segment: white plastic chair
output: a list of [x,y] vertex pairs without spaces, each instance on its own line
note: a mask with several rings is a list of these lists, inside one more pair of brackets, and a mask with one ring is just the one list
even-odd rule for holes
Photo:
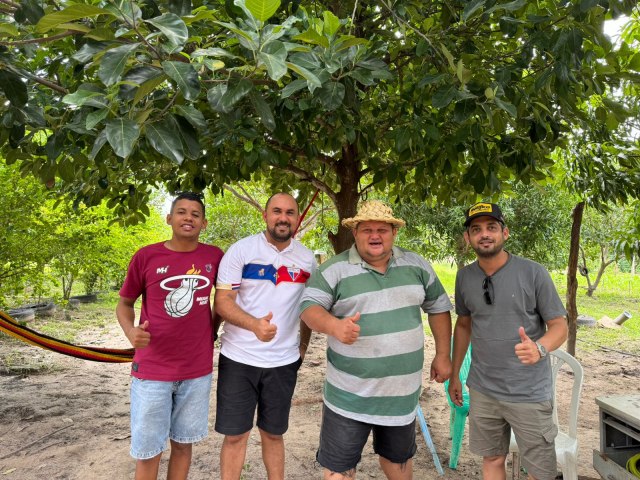
[[[578,448],[577,429],[578,411],[583,379],[583,369],[580,363],[568,353],[562,350],[554,350],[550,355],[552,374],[552,386],[554,394],[553,411],[553,419],[559,430],[555,443],[557,462],[560,465],[564,480],[577,480],[577,462]],[[560,431],[560,425],[558,421],[556,380],[558,373],[565,363],[573,371],[573,383],[568,421],[568,432]],[[520,473],[519,451],[512,431],[509,451],[512,455],[512,480],[519,479]]]

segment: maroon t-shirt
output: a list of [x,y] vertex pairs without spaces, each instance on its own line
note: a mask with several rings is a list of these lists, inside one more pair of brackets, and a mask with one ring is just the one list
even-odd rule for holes
[[136,350],[132,365],[132,376],[143,379],[165,381],[175,381],[197,378],[211,373],[213,366],[213,334],[210,295],[215,285],[219,264],[224,252],[217,247],[200,243],[193,252],[177,252],[167,249],[162,242],[141,248],[133,257],[130,263],[125,281],[119,293],[121,297],[136,299],[142,295],[142,307],[140,317],[140,325],[146,320],[150,322],[147,330],[152,338],[147,347]]

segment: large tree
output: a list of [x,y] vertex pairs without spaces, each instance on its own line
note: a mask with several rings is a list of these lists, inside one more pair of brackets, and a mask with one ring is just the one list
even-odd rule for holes
[[[323,191],[335,204],[340,218],[354,215],[358,200],[372,188],[388,188],[393,198],[423,200],[440,203],[499,192],[506,181],[532,182],[550,175],[549,152],[564,144],[566,132],[593,129],[593,118],[584,114],[584,103],[624,80],[638,80],[639,58],[626,44],[617,48],[602,31],[605,20],[633,12],[635,0],[446,1],[311,2],[268,0],[205,1],[62,0],[44,3],[37,0],[2,1],[0,85],[6,100],[0,104],[0,145],[8,162],[17,161],[51,186],[55,184],[89,206],[107,198],[129,222],[143,218],[151,188],[164,183],[170,190],[211,188],[215,194],[224,184],[256,174],[270,178],[273,189],[296,188],[308,197],[314,188]],[[603,110],[605,130],[627,111],[614,100],[606,99]],[[331,237],[335,250],[351,243],[350,233],[341,227]]]

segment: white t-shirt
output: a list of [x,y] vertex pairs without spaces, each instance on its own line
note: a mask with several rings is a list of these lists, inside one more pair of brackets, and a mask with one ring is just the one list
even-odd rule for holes
[[216,289],[237,290],[236,302],[242,310],[258,318],[273,312],[271,323],[277,326],[277,332],[275,338],[269,342],[262,342],[250,331],[225,322],[221,339],[221,354],[237,362],[264,368],[278,367],[295,362],[299,357],[299,301],[304,289],[306,281],[316,268],[316,261],[312,251],[293,239],[288,247],[281,251],[267,241],[263,232],[243,239],[233,244],[225,254],[219,266]]

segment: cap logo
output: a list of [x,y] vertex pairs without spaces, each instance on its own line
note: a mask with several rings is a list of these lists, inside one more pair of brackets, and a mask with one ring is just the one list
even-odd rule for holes
[[489,203],[478,203],[471,208],[468,213],[468,217],[481,213],[492,213],[493,211],[492,205]]

